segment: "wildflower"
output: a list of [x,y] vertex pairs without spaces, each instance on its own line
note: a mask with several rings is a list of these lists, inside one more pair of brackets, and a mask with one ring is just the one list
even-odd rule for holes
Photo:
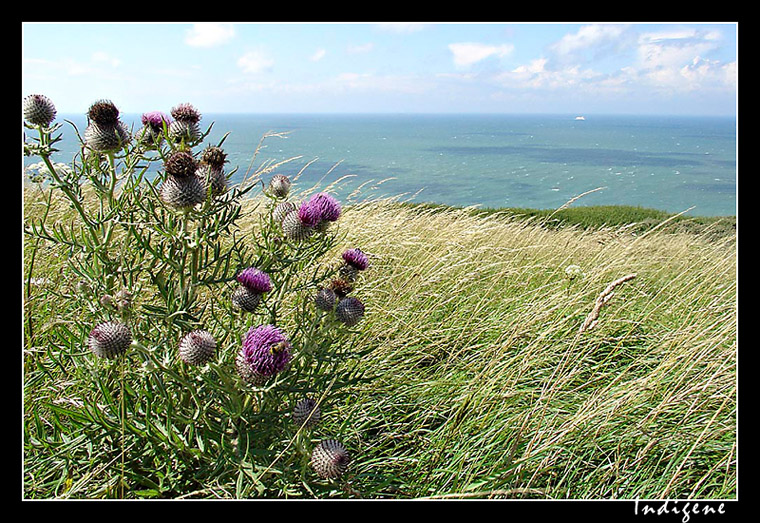
[[342,277],[349,281],[354,281],[356,278],[359,272],[365,270],[369,264],[367,256],[359,248],[345,250],[342,256],[345,263],[340,269],[340,273]]
[[254,267],[250,267],[240,272],[236,278],[237,281],[254,292],[263,293],[270,292],[272,288],[271,280],[268,274]]
[[88,148],[94,151],[107,153],[117,151],[130,142],[131,138],[126,126],[119,118],[119,111],[111,101],[101,100],[92,104],[88,110],[88,125],[84,133],[84,141]]
[[346,297],[339,301],[336,308],[336,318],[347,326],[352,326],[358,323],[364,315],[365,311],[365,306],[358,298],[352,297]]
[[272,288],[270,277],[264,272],[254,267],[250,267],[242,271],[236,278],[240,285],[233,294],[232,299],[233,304],[239,308],[247,312],[253,312],[259,304],[263,293],[270,292]]
[[303,205],[298,210],[294,210],[286,214],[282,220],[281,224],[283,233],[288,239],[293,240],[300,241],[308,239],[314,232],[314,226],[317,222],[314,217],[307,208]]
[[326,193],[322,192],[313,195],[305,205],[310,209],[310,214],[314,215],[316,223],[312,226],[319,232],[323,232],[334,222],[341,216],[341,207],[339,202],[333,197]]
[[311,204],[311,202],[304,202],[299,206],[298,215],[299,220],[305,225],[309,227],[315,227],[321,220],[321,209],[317,206]]
[[169,126],[169,136],[176,142],[183,142],[189,145],[193,145],[201,139],[202,135],[199,125],[201,117],[200,113],[190,104],[185,103],[175,106],[171,111],[171,116],[176,120]]
[[171,123],[171,118],[158,111],[146,112],[141,116],[141,120],[143,127],[135,134],[139,142],[146,145],[159,145],[164,140],[164,127],[168,128]]
[[28,123],[45,127],[49,126],[55,118],[57,111],[52,101],[44,95],[34,94],[26,97],[23,102],[23,112],[24,118]]
[[208,146],[202,153],[201,160],[196,174],[203,183],[206,192],[210,191],[213,196],[217,196],[223,194],[227,189],[227,178],[224,173],[223,167],[226,162],[227,155],[222,149],[216,146]]
[[317,294],[314,299],[316,306],[320,309],[326,311],[332,311],[335,307],[337,296],[335,292],[330,288],[322,288]]
[[216,342],[213,336],[207,331],[198,329],[190,332],[185,335],[180,342],[179,347],[179,354],[181,359],[185,362],[191,365],[202,365],[207,362],[213,357],[216,350]]
[[308,428],[316,426],[319,422],[321,417],[321,410],[314,399],[308,398],[304,398],[299,401],[294,408],[293,413],[293,421],[299,426],[303,426]]
[[565,273],[567,277],[571,280],[573,280],[577,277],[582,276],[582,271],[580,266],[576,265],[570,265],[565,268]]
[[276,222],[281,224],[285,216],[290,212],[295,210],[295,205],[290,202],[282,202],[275,206],[272,212],[272,217]]
[[275,174],[271,179],[269,183],[269,193],[278,198],[285,198],[289,192],[291,187],[291,183],[290,179],[286,176],[281,174]]
[[127,326],[122,323],[107,321],[96,326],[91,332],[88,339],[88,345],[91,351],[97,356],[102,358],[111,359],[115,358],[125,353],[129,347],[132,341],[131,333]]
[[313,450],[310,463],[312,467],[320,478],[327,479],[335,479],[341,476],[347,469],[350,461],[350,457],[344,445],[335,439],[328,439],[320,442]]
[[311,207],[315,208],[318,212],[320,222],[333,222],[337,221],[341,214],[342,210],[339,202],[333,197],[326,193],[322,192],[314,195],[310,198],[308,203]]
[[261,325],[249,329],[243,341],[242,347],[236,359],[236,366],[241,377],[247,382],[253,385],[260,385],[286,368],[291,360],[291,345],[285,334],[273,325]]
[[161,186],[159,195],[166,204],[176,208],[189,208],[205,200],[206,193],[200,179],[196,176],[197,162],[190,153],[183,151],[176,151],[166,161],[164,165],[167,176]]

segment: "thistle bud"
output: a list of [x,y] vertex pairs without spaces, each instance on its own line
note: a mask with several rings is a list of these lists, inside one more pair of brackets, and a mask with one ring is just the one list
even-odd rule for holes
[[293,420],[296,425],[308,428],[316,426],[319,422],[321,418],[321,410],[314,399],[308,398],[304,398],[297,403],[293,410]]
[[23,104],[23,112],[24,118],[28,123],[45,127],[49,126],[55,118],[57,111],[52,101],[44,95],[36,94],[25,97]]
[[132,341],[131,333],[126,325],[116,322],[109,321],[97,325],[91,332],[88,339],[88,346],[95,355],[102,358],[112,359],[126,353]]
[[365,307],[359,299],[354,297],[348,297],[341,300],[336,307],[336,318],[347,326],[352,326],[358,323],[364,315],[365,311]]
[[278,198],[285,198],[288,194],[290,190],[291,186],[291,181],[287,176],[280,174],[275,174],[270,181],[269,186],[269,193]]
[[203,365],[213,357],[216,350],[216,342],[213,336],[208,332],[204,330],[196,330],[190,332],[183,337],[179,345],[179,354],[181,359],[185,362],[191,365]]
[[320,478],[327,479],[336,479],[342,475],[347,469],[350,462],[350,457],[344,445],[338,441],[333,439],[328,439],[320,442],[313,450],[310,462],[311,466]]

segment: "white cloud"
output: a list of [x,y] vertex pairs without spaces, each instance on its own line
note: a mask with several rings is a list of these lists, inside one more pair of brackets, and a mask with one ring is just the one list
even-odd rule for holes
[[370,52],[374,49],[374,43],[370,43],[359,45],[349,45],[347,48],[347,52],[351,54],[358,54]]
[[543,89],[559,89],[577,86],[581,84],[585,86],[604,77],[605,76],[590,69],[582,69],[577,65],[554,70],[547,68],[548,58],[538,58],[525,65],[519,66],[508,72],[500,74],[497,79],[500,84],[505,87]]
[[567,55],[613,41],[620,37],[624,33],[628,26],[626,25],[612,25],[594,24],[590,25],[582,26],[576,33],[568,34],[555,43],[550,46],[550,50],[562,56]]
[[315,62],[321,60],[326,54],[326,50],[322,48],[316,50],[314,54],[310,57],[310,60]]
[[232,24],[208,23],[195,23],[191,29],[186,32],[185,44],[195,47],[211,47],[223,44],[230,40],[234,36],[235,32]]
[[106,53],[102,51],[99,51],[92,54],[91,58],[92,62],[96,63],[107,64],[113,67],[118,67],[122,62],[118,59],[110,56]]
[[237,64],[244,73],[257,73],[269,71],[271,70],[274,64],[274,60],[269,57],[263,52],[259,50],[253,50],[255,51],[250,51],[239,58]]
[[505,44],[497,46],[478,43],[464,42],[462,43],[453,43],[448,46],[453,55],[453,59],[456,66],[467,67],[492,56],[504,57],[512,52],[515,47],[511,44]]

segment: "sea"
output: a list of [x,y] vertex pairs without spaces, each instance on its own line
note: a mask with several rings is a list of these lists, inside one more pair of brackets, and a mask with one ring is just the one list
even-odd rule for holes
[[[392,197],[400,201],[494,208],[555,209],[571,201],[573,206],[596,205],[630,205],[701,216],[737,215],[737,120],[731,117],[600,115],[417,114],[203,114],[201,129],[210,131],[204,143],[194,150],[221,143],[228,156],[227,172],[236,169],[231,182],[240,182],[247,173],[268,166],[274,168],[263,177],[278,173],[296,178],[300,189],[329,187],[338,197],[352,201]],[[82,135],[87,124],[85,115],[58,115],[63,139],[53,160],[68,164],[80,150],[73,124]],[[140,128],[140,115],[121,115],[126,125]],[[26,158],[25,165],[40,159]]]

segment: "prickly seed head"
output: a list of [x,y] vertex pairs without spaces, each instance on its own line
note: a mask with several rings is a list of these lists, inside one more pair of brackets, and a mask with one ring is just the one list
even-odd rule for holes
[[241,284],[233,293],[231,300],[236,307],[246,312],[254,312],[261,300],[261,293],[253,291],[242,285]]
[[179,354],[181,359],[185,362],[191,365],[202,365],[209,361],[214,356],[216,349],[216,342],[213,336],[208,331],[202,330],[195,330],[186,334],[179,343]]
[[321,410],[314,399],[309,398],[305,398],[298,401],[293,410],[293,420],[296,425],[303,426],[308,428],[316,426],[319,422],[321,417]]
[[181,103],[171,109],[171,115],[174,119],[182,122],[195,123],[197,124],[200,120],[201,116],[197,109],[192,105],[188,103]]
[[364,315],[365,307],[359,299],[354,297],[348,297],[341,300],[336,307],[336,318],[347,326],[352,326],[358,323]]
[[291,183],[290,179],[286,176],[281,174],[275,174],[272,178],[269,183],[269,192],[274,196],[279,198],[283,198],[287,196],[289,192],[291,187]]
[[333,439],[328,439],[320,442],[313,450],[310,463],[312,467],[319,477],[325,479],[336,479],[342,475],[347,469],[350,462],[350,457],[344,445],[338,441]]
[[171,207],[178,209],[185,209],[190,208],[204,201],[206,196],[205,188],[197,176],[193,175],[191,176],[181,177],[168,175],[160,187],[159,193],[162,201]]
[[216,168],[208,164],[202,162],[196,172],[196,176],[200,179],[204,187],[204,192],[209,192],[209,188],[212,196],[218,196],[224,194],[228,188],[227,178],[221,168]]
[[34,94],[26,97],[23,102],[23,112],[24,118],[29,124],[38,125],[46,127],[50,125],[56,116],[57,111],[52,101],[44,95]]
[[176,143],[183,142],[186,144],[193,144],[201,139],[202,134],[199,126],[197,123],[175,120],[169,127],[168,133],[171,139]]
[[108,359],[112,359],[126,353],[132,341],[132,337],[129,328],[122,323],[110,321],[106,321],[96,326],[91,332],[88,339],[88,347],[96,356]]
[[119,110],[110,100],[98,100],[89,107],[87,114],[90,121],[102,126],[111,126],[116,125],[119,121]]
[[209,145],[203,152],[201,156],[201,162],[209,165],[217,169],[222,169],[227,160],[227,154],[220,147]]
[[177,177],[189,177],[195,174],[198,167],[198,163],[193,156],[193,155],[185,151],[176,151],[165,161],[164,166],[167,174]]
[[332,311],[335,307],[337,300],[336,293],[332,289],[328,288],[322,288],[316,295],[314,300],[317,307],[318,308],[325,311]]

